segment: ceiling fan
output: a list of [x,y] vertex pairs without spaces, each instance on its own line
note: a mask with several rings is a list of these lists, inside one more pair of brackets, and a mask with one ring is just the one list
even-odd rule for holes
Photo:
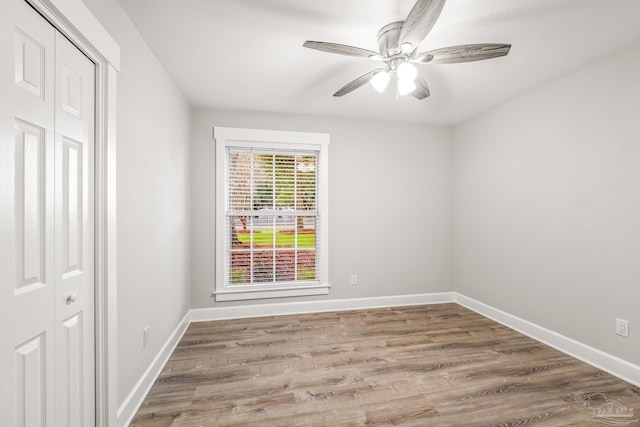
[[421,63],[442,64],[470,62],[506,56],[512,45],[492,43],[460,45],[442,48],[416,54],[417,48],[430,32],[440,15],[446,0],[417,0],[405,21],[394,22],[382,27],[378,33],[378,45],[380,53],[357,47],[333,43],[316,41],[306,41],[302,46],[330,53],[356,57],[364,57],[384,63],[384,66],[367,73],[350,82],[336,92],[333,96],[340,97],[370,82],[378,92],[382,93],[389,83],[392,74],[396,74],[398,91],[399,96],[411,94],[418,99],[423,99],[431,95],[426,81],[417,72],[417,68],[411,63]]

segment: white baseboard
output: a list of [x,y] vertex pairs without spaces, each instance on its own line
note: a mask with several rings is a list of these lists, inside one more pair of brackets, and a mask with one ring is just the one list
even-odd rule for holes
[[615,376],[636,386],[640,386],[640,366],[634,364],[545,328],[458,293],[454,293],[455,302],[467,308],[558,350]]
[[118,425],[125,427],[129,425],[161,372],[190,323],[189,316],[189,312],[187,312],[173,332],[169,337],[149,366],[128,395],[119,407],[117,413]]
[[367,298],[339,299],[316,301],[310,301],[279,303],[255,304],[248,305],[194,309],[190,310],[190,320],[194,322],[231,319],[246,318],[278,315],[297,314],[364,309],[399,306],[422,305],[426,304],[449,303],[454,302],[454,292],[449,292],[438,293],[373,297]]

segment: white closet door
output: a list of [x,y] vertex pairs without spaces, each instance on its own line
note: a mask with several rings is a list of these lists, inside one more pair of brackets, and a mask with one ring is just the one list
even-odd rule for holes
[[55,88],[55,271],[56,412],[57,426],[74,427],[91,426],[94,422],[95,393],[94,354],[94,205],[93,195],[94,179],[94,78],[94,64],[63,36],[56,31]]
[[54,186],[54,125],[55,29],[22,2],[2,1],[0,16],[0,138],[0,376],[0,413],[3,419],[2,424],[9,426],[54,426],[55,354],[55,312],[53,302],[55,292],[54,241]]
[[[0,379],[0,424],[10,426],[90,426],[94,424],[93,196],[94,73],[92,64],[77,51],[70,53],[75,48],[23,0],[1,0],[0,5],[0,176]],[[71,124],[61,111],[81,122],[81,126]],[[67,306],[66,297],[76,294],[75,301]]]

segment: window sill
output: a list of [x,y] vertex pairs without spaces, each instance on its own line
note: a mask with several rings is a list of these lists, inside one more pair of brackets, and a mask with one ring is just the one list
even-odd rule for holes
[[307,286],[294,288],[290,287],[286,287],[262,289],[239,289],[227,290],[220,292],[214,292],[215,301],[229,301],[244,300],[261,299],[318,295],[328,295],[331,284],[318,284],[320,285]]

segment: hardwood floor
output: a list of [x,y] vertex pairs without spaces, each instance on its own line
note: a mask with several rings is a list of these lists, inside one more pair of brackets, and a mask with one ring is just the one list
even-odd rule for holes
[[[634,417],[618,417],[616,421],[631,421],[640,418],[640,388],[625,382],[455,304],[432,305],[192,323],[138,412],[131,426],[352,426],[360,425],[455,426],[605,426],[603,416],[590,420],[594,409],[610,400],[636,412]],[[590,408],[584,401],[592,394]],[[640,421],[628,425],[640,427]]]

